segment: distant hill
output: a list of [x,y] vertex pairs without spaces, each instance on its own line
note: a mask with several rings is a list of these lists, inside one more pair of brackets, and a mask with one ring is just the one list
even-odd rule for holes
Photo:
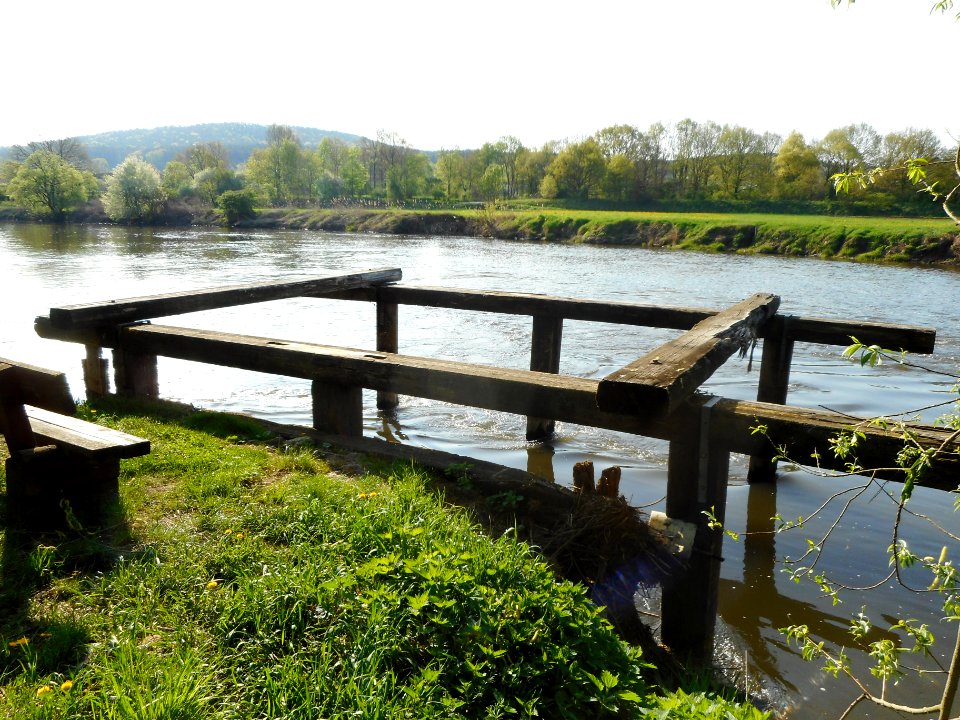
[[[140,152],[144,159],[161,169],[179,152],[197,143],[206,142],[220,142],[227,148],[231,162],[235,165],[245,161],[253,150],[266,145],[266,125],[238,123],[211,123],[189,126],[169,126],[150,129],[124,130],[77,137],[86,146],[90,159],[103,158],[111,170],[133,152]],[[349,143],[360,141],[361,136],[341,132],[302,127],[292,127],[305,147],[317,146],[325,136],[337,138]],[[8,148],[0,148],[0,157],[5,156]]]

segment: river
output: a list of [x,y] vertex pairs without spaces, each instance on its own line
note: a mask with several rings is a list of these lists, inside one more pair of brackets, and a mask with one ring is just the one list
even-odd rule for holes
[[[0,355],[66,371],[75,396],[82,392],[81,347],[37,338],[31,321],[53,306],[221,285],[277,280],[379,267],[400,267],[408,283],[701,307],[725,307],[759,291],[781,295],[781,313],[933,326],[938,330],[936,353],[917,360],[948,373],[960,368],[960,272],[942,269],[885,266],[761,256],[714,255],[617,247],[526,243],[468,238],[367,235],[296,231],[233,232],[214,230],[0,224]],[[850,682],[833,680],[786,645],[777,628],[802,622],[840,642],[849,617],[865,603],[876,610],[875,623],[888,627],[900,613],[927,623],[942,637],[939,655],[950,652],[954,628],[942,623],[933,597],[902,592],[888,582],[870,593],[852,593],[836,608],[814,588],[794,584],[776,567],[775,558],[801,555],[807,539],[828,526],[825,519],[801,531],[725,542],[719,637],[723,657],[734,673],[742,671],[778,705],[796,708],[796,717],[837,717],[857,693]],[[665,493],[666,446],[663,442],[560,423],[556,436],[547,446],[524,442],[524,418],[404,397],[394,421],[379,417],[371,393],[365,392],[365,435],[393,436],[407,443],[483,458],[570,482],[572,464],[585,459],[623,467],[622,490],[634,504],[657,507]],[[925,407],[951,399],[951,379],[894,366],[865,369],[840,357],[840,348],[798,344],[793,359],[789,403],[863,415],[878,415]],[[528,318],[403,306],[400,310],[400,352],[524,369],[529,361],[530,323]],[[372,304],[299,298],[177,317],[165,323],[373,349],[374,315]],[[208,408],[247,412],[281,422],[310,424],[309,382],[160,358],[160,395]],[[828,496],[855,481],[823,480],[803,468],[784,467],[775,490],[745,485],[746,459],[733,457],[726,522],[732,531],[751,530],[763,530],[774,511],[789,519],[809,512]],[[864,585],[885,574],[893,505],[872,490],[856,501],[831,539],[821,567],[851,584]],[[602,378],[678,333],[672,331],[567,321],[564,326],[561,373]],[[727,397],[750,399],[756,395],[757,370],[748,373],[745,361],[731,360],[709,382],[705,389]],[[919,490],[910,507],[956,528],[949,495]],[[904,681],[896,691],[905,702],[936,703],[938,676]],[[942,535],[910,518],[912,546],[922,555],[940,553]],[[861,705],[850,717],[887,717]],[[919,413],[928,421],[943,411],[942,407]],[[854,666],[863,669],[863,658],[853,655]]]

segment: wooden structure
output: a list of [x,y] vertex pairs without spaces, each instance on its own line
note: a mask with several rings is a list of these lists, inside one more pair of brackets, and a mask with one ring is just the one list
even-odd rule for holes
[[118,499],[119,460],[149,453],[149,441],[74,418],[75,407],[64,374],[0,358],[0,432],[4,437],[9,453],[6,463],[7,504],[10,524],[33,530],[51,530],[63,528],[75,522],[85,525],[98,523],[113,501]]
[[[784,444],[799,458],[819,449],[823,466],[830,464],[829,439],[852,423],[848,415],[785,406],[794,342],[848,345],[852,335],[867,343],[927,354],[933,350],[935,333],[932,329],[779,315],[777,296],[759,293],[727,309],[684,308],[566,298],[520,293],[476,291],[402,285],[400,269],[385,269],[340,276],[55,308],[36,320],[36,331],[43,337],[86,344],[88,393],[103,392],[107,384],[101,347],[113,349],[117,393],[157,397],[157,355],[312,380],[313,424],[319,430],[354,437],[362,433],[361,388],[377,390],[380,409],[395,408],[398,393],[527,416],[527,438],[546,438],[556,420],[666,439],[670,442],[666,514],[699,526],[688,571],[663,590],[663,640],[678,652],[703,657],[711,651],[723,533],[709,527],[702,511],[711,509],[721,522],[724,516],[729,452],[751,455],[750,481],[773,480],[773,446]],[[360,350],[280,339],[142,323],[158,316],[296,295],[376,302],[376,349]],[[531,316],[531,370],[516,370],[399,354],[399,308],[402,304]],[[679,336],[602,380],[558,375],[563,322],[567,319],[677,329]],[[697,389],[731,354],[750,352],[759,340],[763,345],[757,402],[738,401],[700,394]],[[859,460],[866,466],[889,467],[903,441],[896,432],[870,427]],[[951,456],[928,475],[928,482],[953,491],[960,456]],[[941,430],[919,428],[919,442],[939,446],[947,437]],[[768,427],[768,438],[751,432],[759,423]]]

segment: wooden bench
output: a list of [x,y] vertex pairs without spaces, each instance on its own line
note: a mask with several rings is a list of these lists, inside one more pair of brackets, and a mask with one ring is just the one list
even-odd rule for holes
[[0,431],[3,435],[10,455],[6,462],[7,516],[9,525],[34,530],[51,530],[78,525],[87,526],[101,523],[119,496],[119,460],[149,453],[151,444],[147,440],[74,418],[75,406],[64,374],[0,357]]

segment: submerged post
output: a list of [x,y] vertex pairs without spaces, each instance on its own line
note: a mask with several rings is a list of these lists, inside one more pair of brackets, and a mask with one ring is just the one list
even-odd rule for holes
[[[790,334],[791,317],[776,316],[769,321],[763,345],[757,400],[761,402],[786,404],[794,345],[794,341]],[[772,444],[768,450],[751,456],[749,461],[748,482],[773,482],[776,477],[777,465],[774,460],[775,450]]]
[[[534,315],[533,320],[531,347],[530,370],[555,374],[559,374],[562,338],[563,318],[539,315]],[[526,440],[541,440],[553,434],[555,426],[555,420],[529,416],[527,417]]]
[[661,603],[662,633],[663,642],[677,654],[694,662],[708,662],[712,656],[718,597],[723,531],[718,527],[711,529],[710,520],[703,512],[708,510],[720,523],[724,520],[729,464],[729,451],[712,441],[711,408],[718,398],[713,398],[702,406],[686,433],[670,441],[666,514],[670,518],[695,524],[697,529],[688,566],[664,584]]
[[[398,302],[386,302],[378,288],[376,303],[376,349],[382,352],[397,353],[399,349],[398,344]],[[377,391],[377,408],[381,410],[395,410],[399,403],[397,393],[386,391]]]

